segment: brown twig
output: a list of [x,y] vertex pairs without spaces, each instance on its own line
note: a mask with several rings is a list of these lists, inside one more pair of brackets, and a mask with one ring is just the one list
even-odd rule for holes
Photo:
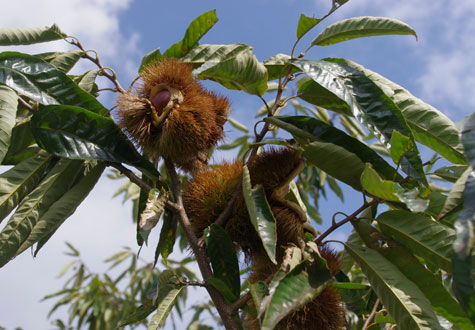
[[[109,79],[115,86],[117,90],[121,93],[125,93],[127,92],[123,89],[118,80],[115,72],[111,68],[105,67],[102,65],[99,57],[97,53],[93,50],[86,50],[82,45],[77,38],[73,37],[68,37],[72,39],[70,40],[65,39],[67,42],[77,47],[83,51],[83,57],[93,62],[100,70],[100,74]],[[94,53],[94,56],[89,55],[90,52]]]
[[[181,190],[181,185],[174,164],[169,159],[165,159],[165,164],[172,183],[172,189],[178,209],[176,212],[179,220],[196,258],[199,268],[204,280],[205,281],[213,276],[209,261],[204,247],[200,247],[198,239],[193,230],[190,222],[183,206],[183,202]],[[222,295],[212,286],[207,286],[205,287],[214,303],[226,329],[238,330],[239,328],[235,318],[235,313],[233,313],[229,305],[227,305]]]
[[377,299],[370,314],[366,320],[362,328],[362,330],[366,330],[369,326],[372,320],[375,316],[377,311],[377,307],[379,306],[380,300],[378,297]]
[[319,236],[315,241],[317,244],[321,244],[322,240],[325,238],[335,230],[345,224],[356,218],[359,214],[367,208],[379,203],[379,199],[374,199],[368,202],[364,202],[364,204],[354,212],[341,221],[333,223],[332,226]]
[[22,98],[20,97],[18,97],[18,100],[22,105],[24,107],[29,111],[33,113],[37,112],[37,109],[33,108],[29,103]]

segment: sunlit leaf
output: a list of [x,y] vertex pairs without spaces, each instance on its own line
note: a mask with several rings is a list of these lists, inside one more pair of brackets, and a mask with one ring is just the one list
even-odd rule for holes
[[58,69],[66,73],[69,72],[80,59],[84,53],[82,50],[72,50],[67,52],[52,52],[37,54],[35,56],[40,58],[45,61],[53,65]]
[[450,182],[454,182],[455,183],[462,175],[467,169],[467,165],[453,165],[449,166],[445,166],[438,169],[433,172],[436,175],[441,178]]
[[389,18],[364,16],[365,17],[355,17],[339,21],[327,27],[312,41],[312,45],[326,46],[352,39],[364,37],[384,35],[412,35],[417,38],[416,32],[407,24],[397,20]]
[[401,329],[423,329],[432,330],[436,329],[441,330],[443,329],[440,325],[430,303],[418,287],[403,274],[399,271],[397,267],[390,262],[377,252],[369,248],[349,243],[345,245],[345,249],[356,261],[361,267],[372,287],[384,305],[391,316],[397,323]]
[[391,150],[390,148],[391,157],[395,163],[399,165],[403,157],[406,153],[414,150],[414,141],[408,137],[402,134],[395,130],[394,130],[390,140]]
[[[405,120],[399,108],[388,96],[384,94],[383,90],[362,72],[343,63],[332,63],[338,61],[333,58],[333,62],[325,61],[293,60],[292,64],[300,68],[311,78],[316,82],[337,96],[348,104],[354,116],[364,125],[389,149],[390,147],[389,141],[393,131],[396,130],[403,134],[413,139],[411,130]],[[422,162],[416,147],[414,151],[406,153],[401,162],[401,167],[404,172],[425,184],[427,183],[422,166]]]
[[56,231],[64,222],[69,217],[74,213],[77,208],[85,199],[96,184],[105,168],[104,162],[93,167],[91,171],[85,175],[72,187],[48,208],[48,209],[37,221],[34,227],[31,231],[27,239],[22,244],[16,253],[18,254],[22,252],[49,234]]
[[300,39],[309,31],[316,25],[321,21],[318,18],[308,17],[303,14],[301,14],[299,19],[296,33],[297,39],[298,40]]
[[139,68],[138,72],[140,73],[149,65],[164,57],[163,56],[160,51],[160,48],[158,48],[148,53],[142,58],[140,67]]
[[159,175],[154,166],[140,155],[125,137],[118,126],[114,123],[112,119],[106,118],[82,108],[63,105],[52,105],[48,106],[40,106],[39,111],[35,113],[31,120],[32,131],[39,146],[57,156],[71,159],[98,160],[125,163],[136,167],[152,178],[157,178]]
[[262,242],[265,250],[271,261],[276,264],[276,243],[277,239],[276,224],[274,216],[266,198],[264,190],[262,186],[252,187],[249,171],[246,165],[243,168],[243,183],[242,181],[244,199],[248,210],[251,221]]
[[386,234],[409,249],[415,254],[431,262],[451,274],[452,268],[451,262],[452,246],[455,238],[455,234],[454,230],[446,226],[436,222],[424,216],[401,210],[396,211],[389,211],[382,214],[376,219],[381,230]]
[[38,221],[60,197],[64,195],[69,189],[75,178],[82,169],[82,162],[63,159],[59,161],[46,177],[20,204],[0,234],[0,268],[4,265],[16,255],[22,244],[26,241],[36,225]]
[[315,262],[311,263],[307,261],[303,262],[298,265],[290,272],[284,275],[278,274],[269,285],[269,297],[265,297],[268,303],[263,302],[262,306],[267,306],[262,323],[262,329],[271,330],[287,315],[305,305],[319,295],[326,286],[328,281],[332,278],[327,266],[325,260],[316,256]]
[[15,120],[16,116],[18,101],[18,95],[10,88],[4,85],[0,85],[0,163],[2,162],[7,152],[9,147],[13,128],[15,124]]
[[0,46],[19,45],[27,45],[31,44],[51,41],[63,39],[67,36],[64,32],[63,33],[55,23],[50,27],[24,28],[4,28],[0,29]]
[[24,197],[30,193],[47,172],[47,166],[51,163],[52,156],[42,150],[35,156],[22,162],[4,173],[0,174],[0,222],[21,202]]
[[198,45],[198,41],[211,29],[218,20],[216,14],[216,10],[211,10],[204,13],[199,16],[192,21],[186,31],[183,40],[176,43],[166,50],[163,56],[170,57],[177,57],[179,58],[184,56],[192,49]]
[[388,180],[383,180],[373,168],[367,164],[361,176],[361,184],[365,191],[374,196],[386,200],[391,201],[400,202],[398,195],[397,197],[396,183],[392,181]]
[[97,100],[90,94],[84,91],[69,78],[66,74],[59,70],[53,65],[33,56],[15,52],[4,52],[0,54],[0,83],[7,85],[19,93],[24,95],[32,100],[45,105],[56,104],[62,104],[82,107],[101,115],[108,115],[108,110]]
[[157,301],[158,302],[157,313],[153,315],[148,326],[147,330],[155,330],[161,328],[165,323],[166,319],[170,313],[171,309],[175,303],[177,298],[181,291],[185,287],[182,285],[177,285],[167,284],[162,287],[159,291]]
[[414,96],[408,91],[399,85],[368,69],[351,61],[343,59],[330,59],[340,63],[344,63],[365,73],[368,78],[378,85],[387,96],[391,98],[394,102],[401,110],[403,115],[411,129],[415,139],[435,151],[448,160],[456,164],[466,164],[462,145],[460,141],[459,132],[454,123],[448,117],[438,110]]
[[363,143],[351,137],[342,131],[330,125],[311,117],[297,116],[289,117],[269,117],[264,120],[286,130],[291,133],[294,137],[302,146],[304,150],[303,155],[312,163],[337,179],[342,181],[348,184],[357,190],[361,190],[360,178],[366,163],[371,163],[374,169],[378,171],[383,177],[389,179],[400,178],[395,169],[390,166],[385,160]]

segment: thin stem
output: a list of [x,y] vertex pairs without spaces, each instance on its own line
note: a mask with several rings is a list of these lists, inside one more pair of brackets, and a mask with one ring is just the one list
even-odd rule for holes
[[24,107],[29,111],[33,113],[37,112],[37,109],[33,108],[29,103],[22,98],[20,97],[18,97],[19,102],[21,103],[23,107]]
[[369,202],[365,202],[363,205],[350,215],[348,216],[344,219],[338,222],[332,224],[332,226],[328,229],[315,240],[316,244],[321,244],[322,240],[325,238],[335,230],[345,224],[356,218],[356,216],[367,208],[370,207],[375,204],[379,203],[379,199],[374,199]]
[[225,208],[221,213],[215,222],[217,224],[223,227],[225,227],[227,221],[232,211],[234,205],[241,193],[242,181],[241,179],[240,182],[236,188],[232,196],[228,202]]
[[[185,210],[183,206],[183,202],[181,190],[181,185],[174,164],[169,159],[165,159],[165,164],[172,183],[172,189],[178,209],[176,213],[190,245],[194,253],[201,273],[204,281],[212,277],[213,275],[205,249],[199,245],[199,241],[194,232]],[[205,287],[214,303],[226,329],[238,330],[239,328],[235,318],[235,314],[226,303],[222,295],[212,286],[207,286]]]
[[[93,50],[86,50],[82,45],[77,38],[70,36],[71,40],[64,39],[69,43],[77,47],[84,52],[83,57],[91,61],[98,66],[102,75],[107,78],[116,86],[117,90],[121,93],[125,93],[126,92],[122,87],[119,82],[115,73],[111,68],[105,67],[102,65],[99,57],[97,53]],[[93,57],[88,53],[93,53],[94,55]]]
[[377,307],[379,306],[380,301],[379,297],[376,301],[370,314],[366,320],[362,328],[362,330],[367,330],[371,322],[375,316],[377,311]]

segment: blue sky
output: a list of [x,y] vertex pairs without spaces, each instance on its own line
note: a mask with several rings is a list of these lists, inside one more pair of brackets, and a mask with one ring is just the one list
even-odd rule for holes
[[[183,37],[184,32],[190,21],[204,11],[216,9],[219,22],[200,42],[222,44],[239,42],[251,45],[260,61],[278,53],[288,53],[295,40],[295,31],[300,13],[320,18],[330,7],[330,0],[292,0],[274,1],[268,0],[214,1],[90,0],[16,0],[2,3],[0,14],[0,27],[26,27],[50,25],[55,22],[66,32],[79,38],[86,48],[97,49],[105,66],[115,68],[123,86],[127,87],[135,76],[142,56],[157,47],[164,50]],[[471,1],[422,0],[417,2],[409,0],[386,1],[376,0],[350,0],[321,26],[342,19],[362,15],[383,16],[399,19],[411,25],[417,32],[419,39],[408,36],[394,36],[359,39],[328,47],[314,47],[305,58],[345,57],[361,64],[408,88],[412,93],[438,108],[453,120],[458,121],[475,110],[475,68],[472,64],[475,57],[475,3]],[[78,210],[46,245],[35,260],[26,252],[0,270],[0,325],[12,330],[16,326],[23,326],[25,330],[53,328],[45,317],[52,303],[38,303],[44,295],[60,288],[62,282],[54,277],[68,260],[63,254],[66,239],[81,250],[84,259],[94,270],[105,270],[104,259],[123,246],[135,247],[135,230],[130,220],[130,204],[122,205],[120,199],[110,199],[121,184],[104,178]],[[251,125],[255,112],[262,104],[258,98],[237,91],[228,91],[213,83],[206,85],[228,95],[232,103],[232,117]],[[360,197],[346,194],[347,202],[344,206],[332,196],[320,202],[326,221],[337,211],[352,212],[360,202]],[[17,49],[30,53],[71,49],[64,41]],[[301,41],[301,51],[322,29],[318,27]],[[113,97],[110,93],[100,99],[110,107],[113,103]],[[150,248],[141,253],[146,258],[153,258],[153,240]],[[232,127],[227,124],[226,131],[230,141],[235,134]],[[88,62],[79,64],[78,72],[91,68]],[[345,229],[333,237],[344,240]],[[0,46],[0,51],[9,50]],[[102,86],[108,82],[101,80]]]

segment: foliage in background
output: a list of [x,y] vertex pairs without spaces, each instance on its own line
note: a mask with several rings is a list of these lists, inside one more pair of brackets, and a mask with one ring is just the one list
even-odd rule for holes
[[[327,46],[355,38],[392,34],[418,36],[407,24],[389,18],[357,17],[337,22],[323,29],[303,52],[295,54],[296,47],[301,38],[347,1],[334,1],[331,11],[320,19],[301,15],[290,55],[278,54],[262,62],[257,59],[250,46],[242,44],[213,45],[199,44],[199,40],[218,21],[214,10],[204,13],[191,23],[183,38],[163,53],[158,49],[144,56],[139,71],[163,57],[175,57],[193,65],[196,77],[215,81],[227,88],[239,90],[263,100],[264,107],[256,110],[256,116],[263,127],[260,132],[230,118],[230,125],[243,134],[219,149],[236,151],[236,157],[244,161],[249,152],[268,144],[298,149],[306,160],[306,165],[293,182],[287,198],[299,204],[313,223],[322,224],[318,200],[330,188],[344,203],[341,182],[364,195],[362,206],[338,222],[334,218],[328,228],[320,227],[315,242],[322,246],[329,234],[344,224],[351,223],[354,229],[344,244],[343,269],[333,280],[346,305],[347,329],[389,328],[397,324],[400,329],[440,329],[447,326],[457,329],[472,329],[475,322],[475,292],[472,266],[475,217],[475,113],[467,119],[461,132],[443,113],[414,96],[404,88],[358,64],[342,58],[304,59],[306,52],[313,46]],[[15,52],[0,52],[0,162],[13,167],[0,175],[0,222],[7,219],[0,233],[0,268],[28,248],[33,248],[35,255],[94,188],[106,166],[118,169],[110,176],[129,179],[118,193],[134,201],[134,219],[137,223],[137,242],[141,247],[158,222],[161,228],[155,260],[140,266],[137,256],[130,250],[121,251],[105,261],[112,264],[107,274],[95,274],[81,261],[79,251],[69,245],[72,261],[60,272],[71,274],[62,290],[45,297],[57,301],[51,312],[61,305],[68,305],[69,319],[54,321],[59,328],[115,329],[119,326],[137,327],[148,323],[148,329],[156,329],[164,325],[172,309],[181,317],[189,286],[214,287],[226,304],[211,302],[193,306],[195,313],[187,329],[210,329],[200,318],[205,311],[231,329],[239,309],[255,315],[260,305],[262,328],[271,329],[304,298],[294,287],[307,288],[310,295],[317,295],[328,279],[315,286],[315,278],[305,272],[290,276],[307,265],[310,259],[299,260],[288,273],[279,273],[268,283],[251,284],[245,281],[247,269],[240,269],[229,239],[220,226],[215,224],[210,227],[206,245],[214,276],[202,274],[203,280],[187,267],[195,259],[171,260],[170,256],[176,246],[184,251],[190,238],[178,206],[180,182],[174,181],[174,169],[160,162],[158,170],[128,139],[116,125],[108,109],[95,98],[101,91],[95,83],[96,76],[105,76],[113,83],[115,92],[124,92],[114,72],[102,66],[97,55],[84,49],[80,42],[54,25],[46,28],[0,29],[0,46],[23,45],[63,39],[76,47],[71,51],[31,55]],[[244,188],[250,214],[265,206],[253,187]],[[99,68],[80,75],[68,75],[69,70],[82,58],[94,62]],[[215,307],[231,313],[230,320],[216,318]],[[116,274],[116,266],[129,262],[129,266]],[[287,116],[292,107],[300,116]]]

